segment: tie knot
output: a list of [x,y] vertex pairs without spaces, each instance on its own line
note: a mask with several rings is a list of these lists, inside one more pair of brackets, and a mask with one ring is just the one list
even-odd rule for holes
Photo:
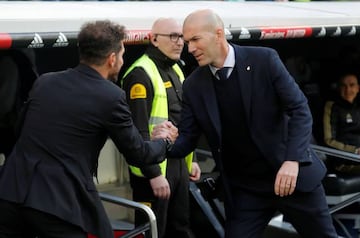
[[220,80],[224,80],[227,79],[228,75],[228,67],[224,67],[219,69],[216,71],[216,73],[217,75]]

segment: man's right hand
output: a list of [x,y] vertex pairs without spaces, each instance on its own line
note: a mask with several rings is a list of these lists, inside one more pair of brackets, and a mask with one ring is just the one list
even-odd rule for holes
[[165,138],[169,139],[173,142],[175,141],[178,135],[178,129],[169,121],[165,121],[155,126],[151,134],[151,139],[157,139],[161,138],[165,139]]

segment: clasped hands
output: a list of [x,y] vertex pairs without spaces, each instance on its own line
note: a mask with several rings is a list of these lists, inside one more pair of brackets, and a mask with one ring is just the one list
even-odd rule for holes
[[153,129],[151,135],[151,139],[157,139],[161,138],[164,139],[168,139],[173,143],[174,143],[178,135],[178,129],[172,122],[168,121],[165,121],[161,123],[156,125]]

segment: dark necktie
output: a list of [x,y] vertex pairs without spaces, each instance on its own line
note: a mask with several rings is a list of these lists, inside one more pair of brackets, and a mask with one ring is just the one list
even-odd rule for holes
[[230,68],[226,67],[225,67],[218,69],[216,72],[217,76],[218,74],[219,80],[225,80],[227,79],[228,69]]

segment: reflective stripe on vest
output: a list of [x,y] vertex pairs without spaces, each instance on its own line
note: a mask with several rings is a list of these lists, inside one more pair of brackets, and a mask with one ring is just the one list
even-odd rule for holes
[[[124,77],[136,67],[140,67],[144,69],[144,70],[151,79],[154,91],[154,96],[152,104],[152,109],[150,114],[149,123],[149,133],[151,133],[155,125],[156,125],[168,119],[168,114],[167,95],[165,86],[160,74],[154,62],[145,54],[134,62],[125,73],[123,77]],[[173,69],[177,74],[181,82],[185,80],[183,73],[178,64],[174,64]],[[189,173],[191,173],[193,153],[191,153],[185,157],[185,160]],[[144,177],[142,173],[140,168],[133,166],[129,165],[130,171],[137,176]],[[166,170],[167,160],[165,160],[159,164],[161,171],[162,175],[166,176]]]

